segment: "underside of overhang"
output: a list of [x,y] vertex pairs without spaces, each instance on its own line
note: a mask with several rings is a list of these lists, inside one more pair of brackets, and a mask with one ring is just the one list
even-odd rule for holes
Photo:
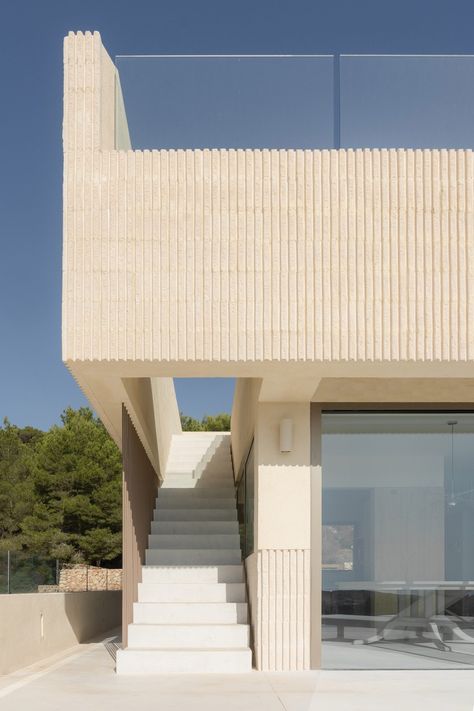
[[166,447],[160,447],[160,438],[166,429],[166,438],[181,431],[172,377],[229,377],[261,379],[258,401],[263,402],[379,403],[465,403],[474,403],[474,376],[474,365],[470,363],[284,363],[148,363],[136,362],[81,362],[67,363],[69,369],[116,442],[121,448],[121,408],[124,403],[150,460],[159,477],[165,466]]

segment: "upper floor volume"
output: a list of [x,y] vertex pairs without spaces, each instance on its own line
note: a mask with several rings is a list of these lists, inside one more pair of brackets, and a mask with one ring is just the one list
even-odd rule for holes
[[291,57],[118,57],[115,65],[108,56],[97,33],[70,33],[65,41],[63,354],[73,369],[86,362],[122,363],[128,376],[140,374],[143,363],[151,364],[154,373],[196,374],[204,362],[217,373],[261,375],[261,365],[270,361],[304,371],[317,361],[326,374],[383,373],[387,364],[397,372],[438,376],[467,374],[474,356],[474,163],[472,154],[474,115],[474,57],[313,56]]

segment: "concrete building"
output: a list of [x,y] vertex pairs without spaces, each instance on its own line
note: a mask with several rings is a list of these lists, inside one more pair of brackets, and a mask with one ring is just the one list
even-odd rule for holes
[[[118,74],[97,33],[70,33],[65,42],[64,158],[63,359],[122,451],[124,463],[124,539],[123,650],[118,654],[117,672],[224,671],[317,669],[322,664],[340,666],[421,665],[443,667],[470,665],[473,651],[474,519],[474,162],[472,150],[419,149],[245,150],[132,150]],[[182,433],[172,377],[237,377],[230,435]]]

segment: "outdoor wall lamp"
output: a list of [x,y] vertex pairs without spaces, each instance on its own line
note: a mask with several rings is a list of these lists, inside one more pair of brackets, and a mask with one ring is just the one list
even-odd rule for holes
[[286,418],[280,421],[280,450],[282,453],[287,452],[291,452],[293,447],[293,420]]

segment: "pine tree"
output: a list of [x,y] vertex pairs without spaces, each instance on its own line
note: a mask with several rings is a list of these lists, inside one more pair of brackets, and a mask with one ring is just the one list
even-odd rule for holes
[[22,524],[23,543],[29,550],[48,555],[61,555],[67,558],[83,559],[87,562],[102,560],[112,560],[121,554],[121,461],[120,452],[100,421],[87,407],[76,410],[69,408],[62,415],[62,426],[54,426],[40,441],[34,463],[33,475],[35,502],[31,514],[26,516]]

